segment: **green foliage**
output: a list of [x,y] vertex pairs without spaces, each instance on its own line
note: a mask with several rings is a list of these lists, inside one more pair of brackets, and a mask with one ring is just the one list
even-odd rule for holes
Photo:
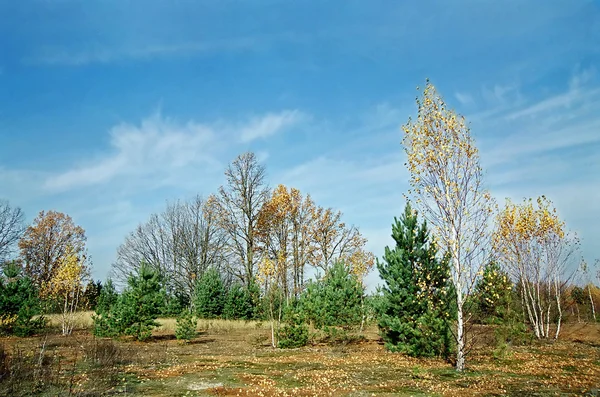
[[370,323],[378,321],[378,308],[383,304],[384,300],[383,295],[377,294],[374,294],[365,296],[364,301],[364,310],[365,322]]
[[392,227],[392,235],[397,245],[392,249],[386,247],[382,263],[377,260],[377,267],[385,284],[381,291],[383,295],[377,302],[378,324],[387,349],[404,353],[413,356],[446,356],[450,353],[451,343],[450,324],[455,315],[452,306],[454,292],[450,279],[450,271],[447,259],[440,260],[436,259],[437,251],[435,244],[431,239],[425,221],[419,227],[417,215],[408,204],[400,220],[396,219]]
[[495,348],[492,353],[495,359],[503,359],[510,355],[510,347],[516,345],[521,345],[532,344],[533,336],[528,330],[520,316],[512,315],[502,323],[494,327]]
[[176,321],[176,328],[175,335],[178,340],[183,340],[188,342],[192,339],[197,335],[197,319],[194,315],[190,309],[184,309]]
[[202,318],[210,319],[221,316],[223,309],[225,297],[225,291],[221,277],[219,273],[216,269],[211,268],[206,271],[197,283],[195,290],[194,302],[197,315]]
[[574,286],[571,291],[571,297],[574,303],[578,305],[583,305],[586,299],[584,289],[578,286]]
[[223,313],[223,317],[227,319],[241,319],[248,320],[253,318],[254,312],[253,297],[248,289],[238,284],[234,284],[227,292],[224,303]]
[[100,280],[95,282],[92,280],[86,285],[84,293],[82,297],[82,307],[89,310],[95,310],[103,286]]
[[96,313],[91,317],[94,323],[92,331],[95,336],[115,336],[119,334],[115,318],[112,314],[113,309],[119,299],[119,295],[116,291],[112,280],[109,278],[102,287],[100,291],[95,309]]
[[46,320],[42,315],[35,319],[32,318],[40,313],[40,303],[37,290],[29,277],[23,275],[20,266],[14,263],[9,263],[4,266],[3,276],[0,280],[0,332],[7,334],[12,334],[23,337],[31,335],[44,328],[46,324]]
[[481,322],[491,324],[501,324],[508,320],[511,311],[511,307],[513,300],[513,294],[514,286],[508,274],[495,262],[491,262],[484,268],[482,277],[480,278],[475,286],[473,298],[477,314],[480,318]]
[[293,304],[288,304],[284,313],[284,322],[282,327],[278,331],[278,342],[277,344],[279,348],[295,348],[307,345],[309,333],[308,326],[305,315],[296,302]]
[[334,333],[336,328],[347,331],[359,325],[362,321],[363,311],[362,307],[364,288],[358,279],[343,262],[337,262],[327,271],[323,279],[309,282],[307,289],[302,298],[302,304],[308,319],[314,324],[315,328],[324,330],[328,333]]
[[104,328],[100,329],[99,333],[106,336],[131,335],[141,341],[148,339],[151,335],[152,328],[159,325],[155,320],[160,315],[165,299],[164,291],[161,286],[161,281],[159,273],[150,268],[147,264],[142,263],[136,275],[131,275],[128,280],[128,286],[113,305],[109,309],[109,313],[101,313],[101,318],[97,325]]
[[104,314],[109,313],[118,300],[119,296],[117,292],[111,279],[109,278],[105,283],[99,295],[98,300],[96,307],[96,312],[99,314]]
[[190,302],[189,298],[186,294],[178,292],[166,294],[166,298],[162,310],[161,315],[166,316],[178,316],[183,311],[190,306]]

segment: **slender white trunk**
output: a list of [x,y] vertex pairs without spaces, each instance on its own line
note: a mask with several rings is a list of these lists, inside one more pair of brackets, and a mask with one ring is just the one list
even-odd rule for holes
[[593,318],[595,322],[596,320],[596,316],[595,307],[593,299],[591,292],[591,285],[588,285],[588,294],[590,301],[592,312]]
[[463,306],[463,301],[462,292],[459,288],[457,291],[457,358],[456,367],[457,371],[463,371],[465,367],[465,357],[464,352],[465,346],[464,329]]
[[271,343],[273,348],[277,347],[276,346],[275,337],[275,330],[274,321],[275,321],[274,317],[272,296],[271,295],[270,302],[270,307],[271,327]]
[[561,329],[562,313],[562,309],[560,303],[560,297],[558,293],[557,293],[556,297],[558,314],[557,327],[555,335],[555,339],[558,339],[559,334]]
[[453,258],[455,275],[453,278],[456,292],[457,312],[457,325],[456,340],[457,344],[456,369],[458,371],[463,371],[465,367],[465,345],[464,324],[463,301],[463,292],[461,280],[461,269],[458,257],[457,258],[458,253],[455,246]]

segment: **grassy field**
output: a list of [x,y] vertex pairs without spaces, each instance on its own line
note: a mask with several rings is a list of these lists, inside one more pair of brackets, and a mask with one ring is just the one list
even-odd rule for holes
[[485,337],[470,353],[467,371],[458,375],[449,363],[436,359],[414,359],[385,351],[374,328],[369,326],[360,342],[343,345],[314,344],[301,349],[275,350],[269,346],[268,323],[216,320],[199,322],[199,336],[190,343],[184,344],[174,339],[175,320],[163,318],[151,341],[144,343],[127,340],[96,339],[85,328],[91,324],[89,314],[81,313],[79,330],[69,337],[63,337],[55,333],[28,338],[2,338],[4,363],[0,362],[0,372],[18,365],[18,375],[0,382],[0,392],[4,395],[53,395],[204,396],[349,396],[444,395],[453,396],[476,395],[504,395],[527,396],[552,395],[581,395],[600,387],[600,326],[593,324],[566,324],[561,340],[554,342],[535,342],[530,345],[510,347],[501,357],[493,354],[494,346],[487,346]]

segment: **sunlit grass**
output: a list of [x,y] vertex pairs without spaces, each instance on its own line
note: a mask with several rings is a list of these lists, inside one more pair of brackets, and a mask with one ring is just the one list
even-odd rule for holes
[[[268,322],[216,319],[198,319],[197,331],[206,331],[211,330],[217,332],[240,330],[244,330],[265,329],[269,328]],[[93,325],[92,315],[95,313],[92,311],[83,311],[75,313],[75,329],[91,329]],[[161,325],[156,328],[156,332],[165,333],[175,332],[176,326],[176,318],[160,318],[156,321]],[[53,327],[60,327],[62,320],[61,314],[51,314],[46,316],[49,321],[49,325]]]

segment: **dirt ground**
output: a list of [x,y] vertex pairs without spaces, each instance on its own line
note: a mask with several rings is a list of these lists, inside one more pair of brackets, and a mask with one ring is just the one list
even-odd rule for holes
[[[600,327],[596,324],[566,324],[559,341],[535,342],[527,346],[510,346],[501,354],[493,354],[494,346],[486,346],[485,336],[469,354],[467,371],[458,374],[447,361],[437,359],[415,359],[385,351],[374,326],[368,329],[363,340],[357,343],[342,345],[317,344],[298,349],[276,350],[269,346],[269,332],[265,323],[201,323],[202,332],[190,343],[184,344],[174,339],[171,323],[167,319],[150,342],[96,339],[83,329],[68,338],[54,334],[24,339],[2,338],[0,342],[9,356],[21,351],[24,359],[29,355],[38,362],[47,361],[49,375],[41,380],[41,385],[31,388],[24,382],[11,390],[4,388],[4,395],[88,395],[167,396],[348,396],[446,395],[451,396],[480,395],[512,395],[519,396],[595,394],[600,387]],[[32,375],[37,376],[33,363]]]

